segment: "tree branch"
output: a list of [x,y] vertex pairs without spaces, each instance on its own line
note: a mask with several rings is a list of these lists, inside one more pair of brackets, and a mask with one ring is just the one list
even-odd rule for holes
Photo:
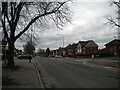
[[38,19],[43,16],[48,15],[53,13],[55,12],[47,12],[49,13],[45,13],[36,17],[30,21],[26,27],[25,26],[24,30],[19,33],[15,38],[16,41],[25,31],[27,31],[30,26]]
[[7,38],[8,41],[9,39],[8,34],[6,28],[5,21],[2,20],[2,25],[5,37]]
[[112,24],[113,24],[118,27],[120,27],[120,25],[115,22],[111,17],[111,19],[107,17],[106,17],[108,21]]
[[38,19],[41,17],[49,15],[57,12],[63,5],[64,4],[67,2],[64,2],[61,4],[60,5],[57,9],[53,9],[52,11],[48,12],[47,11],[44,13],[40,15],[39,15],[32,19],[24,29],[24,30],[19,33],[15,38],[16,41],[23,33],[27,31],[30,26]]
[[112,2],[119,8],[120,8],[120,2]]

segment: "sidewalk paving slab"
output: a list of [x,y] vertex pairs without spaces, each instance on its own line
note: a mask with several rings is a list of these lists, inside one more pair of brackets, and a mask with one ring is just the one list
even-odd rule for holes
[[[9,80],[8,81],[7,83],[9,84],[3,83],[2,87],[3,89],[6,88],[41,88],[40,81],[38,77],[38,76],[35,65],[35,61],[32,61],[32,63],[29,63],[29,61],[24,59],[20,60],[16,59],[15,62],[15,66],[16,64],[19,68],[15,70],[3,68],[2,71],[3,72],[2,75],[5,80]],[[9,82],[11,83],[8,83]]]

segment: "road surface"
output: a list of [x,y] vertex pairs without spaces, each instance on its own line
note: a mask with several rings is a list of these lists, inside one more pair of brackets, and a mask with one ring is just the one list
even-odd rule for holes
[[101,68],[96,67],[92,67],[88,65],[84,65],[83,63],[78,60],[72,59],[63,60],[63,59],[42,58],[36,57],[35,60],[37,60],[40,71],[45,87],[58,88],[118,88],[118,71],[112,70]]

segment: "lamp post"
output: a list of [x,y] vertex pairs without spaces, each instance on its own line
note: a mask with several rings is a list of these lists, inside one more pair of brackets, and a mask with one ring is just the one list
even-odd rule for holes
[[65,54],[64,49],[64,36],[61,34],[56,34],[59,35],[62,37],[63,41],[63,56]]

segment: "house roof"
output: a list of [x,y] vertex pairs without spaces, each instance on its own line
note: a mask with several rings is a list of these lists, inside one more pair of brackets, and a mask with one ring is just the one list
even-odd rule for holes
[[81,43],[79,44],[83,47],[82,48],[86,46],[90,41],[80,41],[77,43]]
[[65,49],[66,50],[70,49],[74,49],[78,46],[77,45],[76,43],[71,44],[73,45],[69,44]]
[[98,45],[92,40],[91,40],[84,46],[87,47],[98,47]]
[[[82,48],[85,47],[92,47],[90,46],[98,47],[98,46],[93,40],[90,40],[86,41],[79,41],[78,43],[74,43],[71,45],[70,43],[65,49],[65,50],[72,49],[78,48],[77,47],[77,46],[80,42],[80,46],[81,44]],[[90,43],[91,42],[93,43]]]
[[120,40],[119,39],[115,39],[111,41],[108,43],[104,45],[106,46],[111,46],[116,45],[120,45]]
[[79,42],[82,48],[85,47],[98,47],[98,46],[93,40],[90,40],[86,41],[79,41],[78,44]]

